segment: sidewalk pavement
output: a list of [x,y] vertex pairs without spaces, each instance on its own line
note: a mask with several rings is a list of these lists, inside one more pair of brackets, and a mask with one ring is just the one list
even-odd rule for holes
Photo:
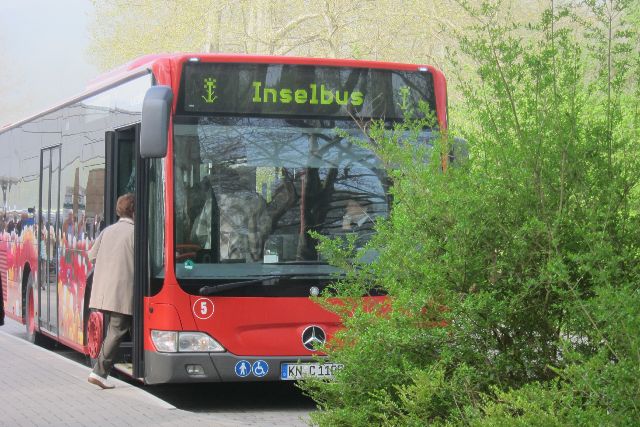
[[0,426],[173,426],[231,426],[250,425],[254,426],[305,425],[300,416],[297,422],[291,423],[291,418],[285,421],[275,414],[243,413],[194,413],[178,409],[141,389],[112,377],[109,379],[117,386],[113,390],[103,390],[87,382],[90,369],[50,351],[29,343],[0,329]]

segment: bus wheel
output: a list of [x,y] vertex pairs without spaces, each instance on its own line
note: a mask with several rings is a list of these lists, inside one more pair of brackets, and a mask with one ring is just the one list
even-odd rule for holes
[[91,366],[94,366],[100,351],[103,339],[103,315],[100,311],[91,310],[87,324],[87,341],[88,353],[91,360]]
[[29,275],[27,287],[26,308],[25,325],[26,323],[26,337],[29,342],[40,345],[45,343],[44,336],[36,330],[35,303],[33,277],[31,273]]

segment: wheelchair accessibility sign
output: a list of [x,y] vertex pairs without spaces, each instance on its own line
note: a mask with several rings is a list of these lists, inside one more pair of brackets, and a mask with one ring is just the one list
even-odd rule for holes
[[252,364],[252,371],[255,376],[258,377],[263,377],[268,373],[269,369],[268,363],[263,360],[258,360]]

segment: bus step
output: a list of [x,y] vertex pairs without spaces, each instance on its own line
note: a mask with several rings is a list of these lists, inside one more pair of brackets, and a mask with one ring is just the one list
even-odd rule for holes
[[130,363],[116,363],[115,365],[114,363],[114,368],[128,375],[128,376],[132,376],[133,374],[132,364]]

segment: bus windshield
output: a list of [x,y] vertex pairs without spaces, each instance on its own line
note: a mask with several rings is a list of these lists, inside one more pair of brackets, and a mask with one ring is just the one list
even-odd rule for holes
[[174,126],[174,156],[176,271],[178,278],[210,277],[230,280],[250,276],[258,277],[283,274],[328,275],[336,271],[325,263],[316,248],[317,240],[310,235],[310,231],[332,237],[352,234],[358,248],[371,238],[375,219],[388,216],[390,205],[388,194],[389,181],[380,161],[372,152],[351,141],[346,135],[357,136],[363,134],[353,121],[341,120],[184,116],[176,118]]

